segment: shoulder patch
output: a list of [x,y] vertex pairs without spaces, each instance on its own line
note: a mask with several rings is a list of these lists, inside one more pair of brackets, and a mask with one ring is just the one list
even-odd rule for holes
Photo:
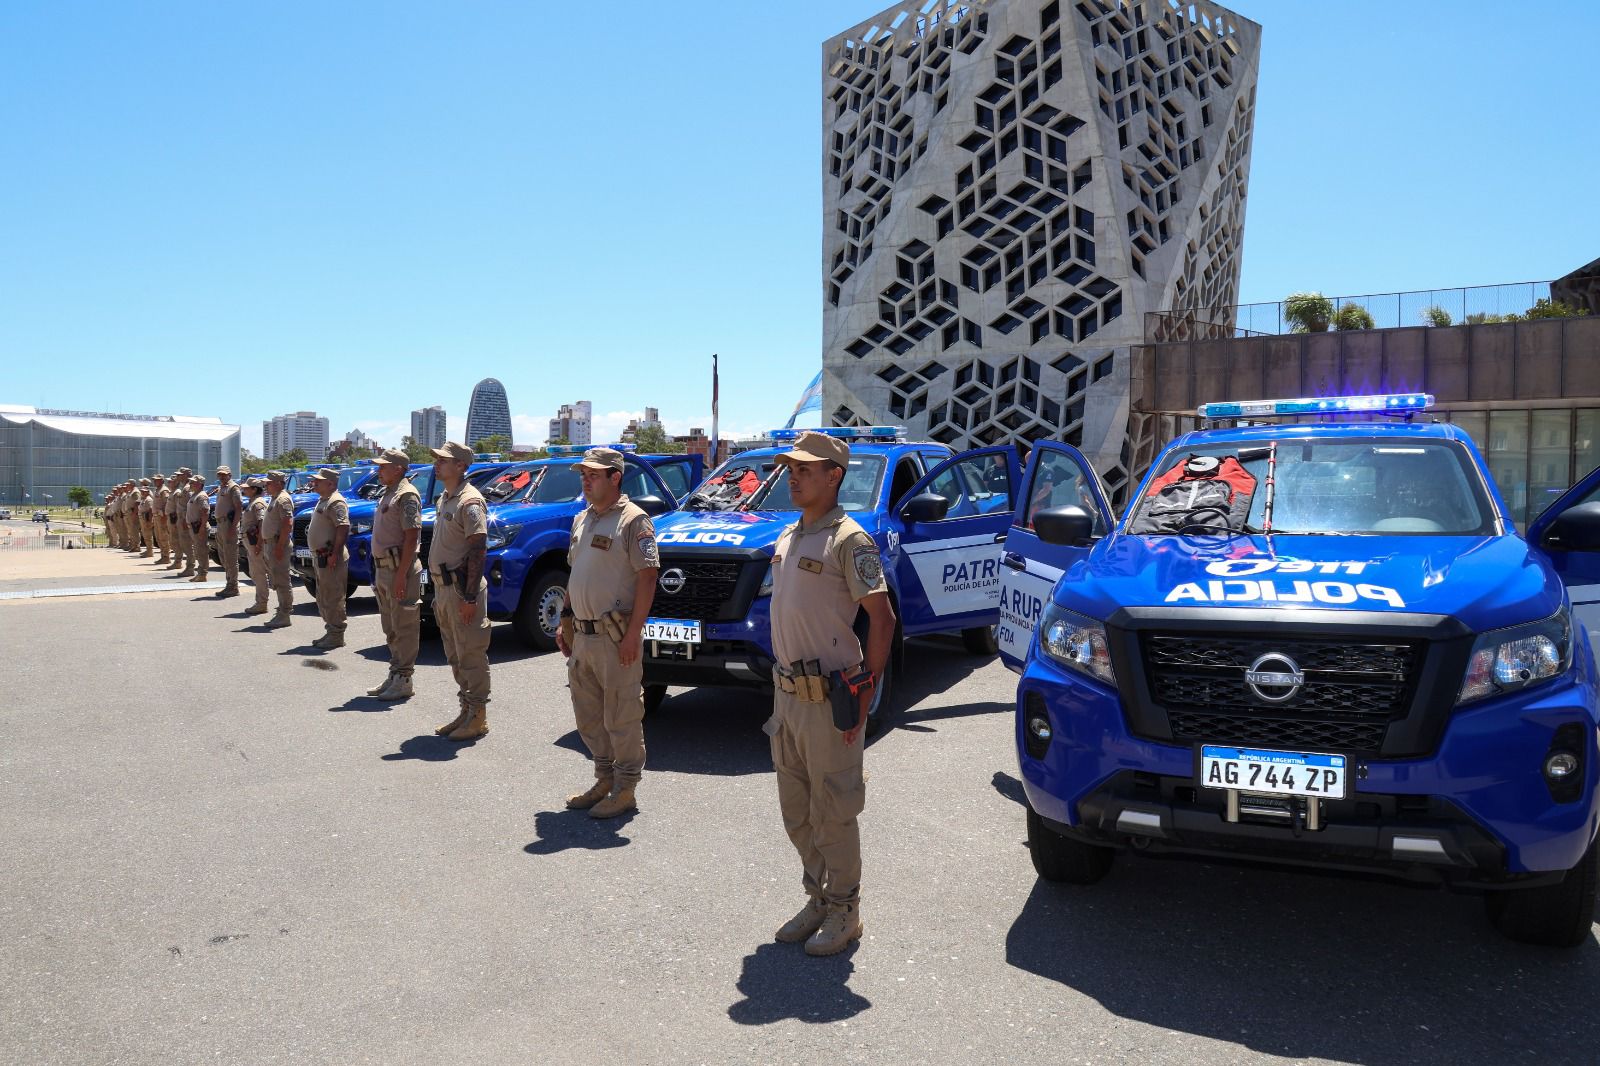
[[405,494],[402,498],[402,507],[404,516],[408,519],[420,520],[420,498],[415,494]]
[[864,585],[877,585],[882,578],[882,565],[876,546],[868,544],[855,547],[852,552],[852,562],[857,576]]

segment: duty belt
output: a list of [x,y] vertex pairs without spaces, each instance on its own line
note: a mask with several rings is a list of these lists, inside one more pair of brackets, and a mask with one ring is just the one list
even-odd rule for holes
[[577,631],[586,635],[596,635],[602,632],[601,623],[597,620],[586,620],[574,618],[573,623]]

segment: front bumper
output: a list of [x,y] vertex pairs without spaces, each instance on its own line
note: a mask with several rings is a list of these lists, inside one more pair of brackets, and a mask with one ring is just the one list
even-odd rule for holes
[[[1534,883],[1529,875],[1566,871],[1578,863],[1600,824],[1596,784],[1600,784],[1592,658],[1584,645],[1568,676],[1521,694],[1512,694],[1452,713],[1435,750],[1426,757],[1398,759],[1352,756],[1351,790],[1344,801],[1324,801],[1316,831],[1296,819],[1285,825],[1226,821],[1227,792],[1195,787],[1196,750],[1190,746],[1132,736],[1118,693],[1032,654],[1017,689],[1016,740],[1024,789],[1030,806],[1054,828],[1080,840],[1164,852],[1364,871],[1409,879],[1480,885]],[[1556,802],[1540,771],[1558,729],[1563,726],[1582,738],[1583,782],[1574,801]],[[1024,731],[1026,714],[1044,710],[1053,734],[1041,757],[1029,754]]]
[[[693,647],[687,656],[680,650],[685,646],[655,646],[646,641],[643,650],[643,684],[692,687],[711,686],[770,688],[774,661],[770,640],[769,597],[758,597],[753,603],[748,617],[744,621],[704,624],[702,644]],[[671,617],[659,609],[659,602],[651,612],[654,617]]]

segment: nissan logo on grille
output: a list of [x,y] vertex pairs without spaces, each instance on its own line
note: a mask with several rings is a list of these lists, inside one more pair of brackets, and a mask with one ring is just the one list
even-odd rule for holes
[[682,590],[686,583],[686,576],[680,568],[671,568],[662,572],[658,581],[659,587],[668,594],[676,594]]
[[1294,697],[1305,683],[1305,675],[1293,659],[1281,653],[1266,653],[1255,660],[1245,674],[1245,683],[1252,693],[1262,701],[1270,703],[1283,703]]

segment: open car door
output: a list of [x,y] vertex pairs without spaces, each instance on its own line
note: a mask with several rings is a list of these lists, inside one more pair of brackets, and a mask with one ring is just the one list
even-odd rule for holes
[[1587,628],[1591,645],[1600,654],[1600,568],[1600,468],[1596,468],[1561,496],[1529,525],[1527,543],[1543,552],[1566,585],[1575,617]]
[[1088,555],[1090,544],[1070,546],[1045,543],[1034,531],[1034,518],[1039,512],[1067,506],[1080,507],[1092,517],[1094,538],[1105,536],[1114,525],[1114,516],[1099,477],[1077,449],[1064,443],[1038,441],[1031,451],[1012,525],[1007,533],[1000,561],[1000,602],[997,641],[1002,662],[1020,673],[1044,605],[1066,568]]

